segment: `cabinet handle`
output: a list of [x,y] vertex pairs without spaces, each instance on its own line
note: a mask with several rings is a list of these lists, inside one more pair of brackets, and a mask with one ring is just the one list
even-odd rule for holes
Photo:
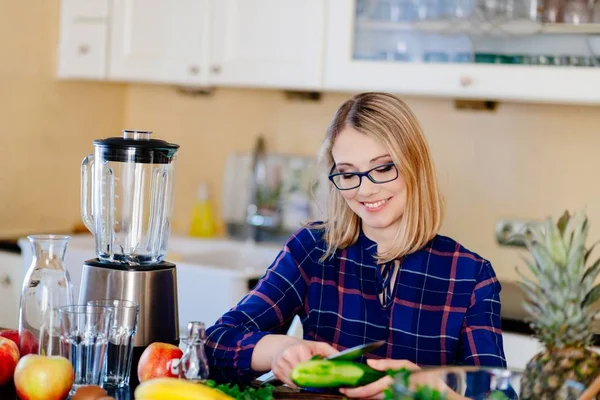
[[466,76],[462,76],[460,79],[460,85],[464,87],[471,86],[473,82],[472,78]]
[[12,282],[10,276],[8,275],[6,275],[0,278],[0,285],[4,287],[8,287],[10,286]]
[[197,66],[191,66],[189,69],[190,74],[192,75],[196,75],[200,72],[200,68]]
[[217,65],[215,65],[211,67],[211,72],[215,74],[217,74],[221,72],[221,67]]
[[78,47],[78,52],[83,55],[88,53],[90,49],[88,45],[87,44],[83,44]]

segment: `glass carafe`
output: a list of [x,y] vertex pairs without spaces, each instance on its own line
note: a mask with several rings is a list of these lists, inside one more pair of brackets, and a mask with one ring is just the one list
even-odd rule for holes
[[164,259],[170,232],[176,155],[179,146],[162,140],[150,139],[151,132],[125,130],[122,137],[115,137],[94,141],[95,152],[84,159],[81,166],[82,182],[81,210],[83,222],[95,237],[97,255],[100,261],[111,263],[123,263],[133,265],[143,265],[159,263]]
[[21,356],[28,354],[59,355],[60,323],[58,309],[63,306],[73,304],[73,289],[69,274],[64,265],[64,258],[68,242],[71,237],[56,235],[32,235],[28,237],[32,247],[33,257],[23,283],[20,305],[19,324],[19,348]]

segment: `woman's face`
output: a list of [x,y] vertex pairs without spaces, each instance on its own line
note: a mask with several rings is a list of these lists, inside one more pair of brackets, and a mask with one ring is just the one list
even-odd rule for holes
[[[389,182],[378,184],[372,182],[366,176],[362,178],[360,186],[354,189],[340,191],[350,208],[362,219],[363,229],[367,235],[376,236],[386,230],[396,232],[406,205],[406,183],[404,177],[399,174],[397,178]],[[336,167],[334,172],[364,172],[383,164],[392,162],[391,156],[386,148],[382,144],[350,127],[345,127],[338,135],[332,147],[332,154]],[[384,166],[381,171],[385,171]]]

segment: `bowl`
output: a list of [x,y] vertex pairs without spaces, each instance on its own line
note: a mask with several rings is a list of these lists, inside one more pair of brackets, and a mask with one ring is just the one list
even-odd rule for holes
[[476,367],[464,367],[444,367],[428,368],[404,374],[400,373],[395,375],[392,391],[394,400],[451,400],[458,399],[463,400],[467,399],[488,400],[515,400],[519,398],[521,372],[517,370]]

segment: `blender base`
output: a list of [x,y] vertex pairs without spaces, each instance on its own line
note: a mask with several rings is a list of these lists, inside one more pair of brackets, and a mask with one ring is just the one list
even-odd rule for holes
[[83,265],[79,298],[79,304],[84,304],[88,301],[95,300],[116,299],[134,301],[139,305],[139,311],[136,334],[133,341],[134,349],[130,377],[130,387],[134,387],[138,385],[137,370],[140,357],[147,346],[154,342],[159,342],[179,345],[179,329],[176,268],[175,264],[164,262],[147,266],[137,266],[105,263],[94,259],[86,261]]

